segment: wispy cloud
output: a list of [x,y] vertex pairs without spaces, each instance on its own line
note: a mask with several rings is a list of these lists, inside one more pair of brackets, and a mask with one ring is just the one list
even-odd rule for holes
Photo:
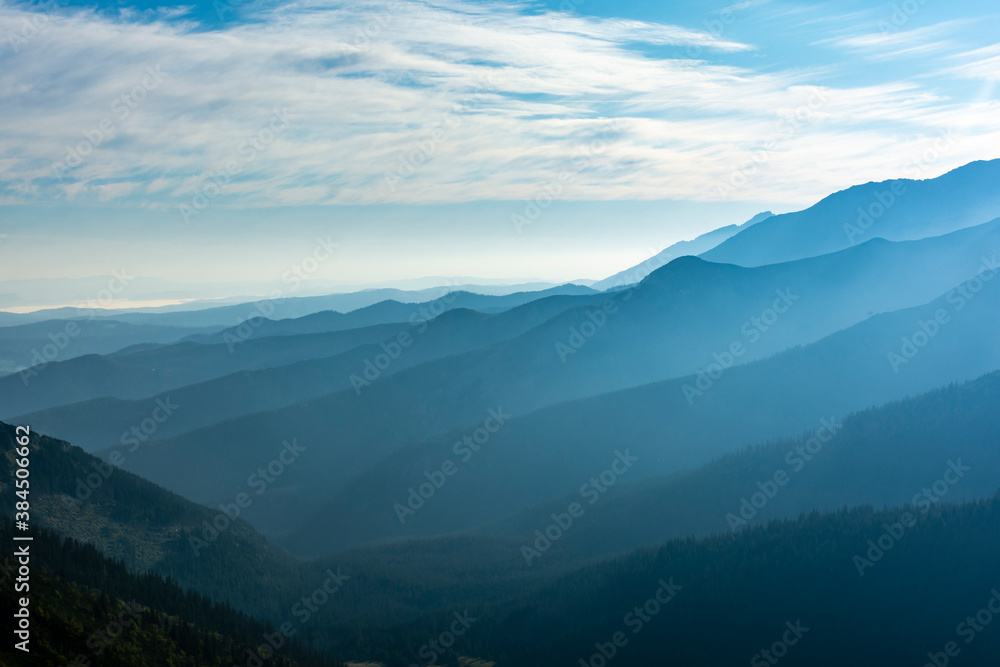
[[962,61],[958,64],[942,69],[938,73],[945,76],[954,76],[967,79],[995,82],[1000,81],[1000,43],[986,47],[956,54],[951,57],[951,61]]
[[908,30],[878,30],[857,34],[827,38],[815,43],[824,44],[849,49],[878,59],[909,58],[920,55],[928,55],[953,50],[962,43],[959,37],[962,28],[968,24],[968,20],[951,20]]
[[[716,184],[760,142],[781,133],[781,120],[803,108],[816,72],[801,68],[754,70],[725,63],[725,56],[752,53],[754,45],[679,26],[528,11],[519,4],[392,1],[381,2],[295,3],[258,11],[253,20],[211,31],[160,16],[134,20],[80,11],[55,15],[16,53],[8,48],[0,56],[0,203],[55,201],[79,203],[110,201],[165,208],[189,202],[232,163],[241,167],[218,194],[217,206],[521,199],[573,163],[614,117],[621,122],[618,138],[576,177],[564,197],[582,199],[649,198],[712,199]],[[803,202],[831,189],[819,174],[844,170],[859,178],[879,173],[888,160],[903,160],[901,136],[920,137],[955,115],[995,138],[1000,130],[1000,116],[992,103],[970,108],[910,83],[827,89],[828,104],[814,112],[814,121],[784,140],[755,196]],[[0,6],[0,36],[16,30],[33,16],[12,6]],[[703,59],[650,55],[648,47],[698,46]],[[422,149],[425,153],[411,174],[389,189],[386,177]],[[254,147],[276,110],[289,118],[288,125]],[[814,164],[821,150],[831,150],[830,164],[808,176],[794,158]],[[53,166],[66,160],[68,148],[81,154],[62,171]],[[153,86],[150,71],[162,74]]]

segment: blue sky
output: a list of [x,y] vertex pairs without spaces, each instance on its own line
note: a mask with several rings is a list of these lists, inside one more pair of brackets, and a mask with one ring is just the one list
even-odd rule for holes
[[[665,245],[721,225],[742,222],[760,210],[793,211],[854,183],[898,177],[930,178],[972,160],[999,157],[1000,8],[993,3],[914,0],[900,3],[747,1],[739,3],[564,0],[543,3],[363,1],[355,2],[216,0],[194,4],[53,2],[0,4],[0,235],[6,279],[105,274],[128,259],[142,275],[188,280],[249,279],[294,259],[318,232],[331,233],[343,244],[344,258],[323,268],[322,278],[363,282],[449,274],[557,280],[602,277],[643,259]],[[948,139],[945,151],[929,150],[942,135]]]

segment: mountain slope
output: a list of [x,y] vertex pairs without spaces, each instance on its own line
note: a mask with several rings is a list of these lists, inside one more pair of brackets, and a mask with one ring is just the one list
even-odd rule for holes
[[[507,312],[491,315],[465,310],[448,310],[432,320],[395,325],[388,331],[380,327],[355,330],[349,340],[368,342],[330,357],[312,358],[288,365],[244,371],[173,389],[150,398],[130,401],[111,398],[94,399],[15,417],[15,422],[33,424],[37,429],[74,442],[88,451],[120,444],[132,446],[150,439],[161,439],[256,412],[271,410],[327,395],[335,391],[352,388],[358,378],[375,373],[382,378],[423,363],[487,346],[516,336],[580,302],[563,297],[548,297]],[[288,349],[302,351],[303,339],[326,338],[327,333],[276,337],[287,338]],[[373,365],[390,359],[387,350],[395,355],[388,364],[378,368]]]
[[[227,667],[255,651],[265,637],[272,637],[281,650],[271,657],[279,667],[339,667],[340,663],[298,644],[294,639],[281,638],[269,625],[242,615],[226,605],[215,604],[156,575],[130,573],[120,563],[109,560],[93,548],[44,530],[32,531],[30,590],[30,612],[35,620],[28,646],[30,653],[15,651],[7,641],[0,650],[0,664],[47,667],[52,665],[95,664],[122,667],[141,665],[169,667]],[[5,609],[18,610],[14,586],[4,586],[0,595]],[[0,531],[5,539],[10,537],[14,526],[5,516]],[[17,563],[4,557],[0,564],[0,571],[12,573]]]
[[[922,307],[876,316],[811,345],[787,351],[768,359],[727,369],[714,380],[691,376],[550,407],[525,416],[515,416],[476,450],[463,440],[473,432],[462,428],[401,449],[360,476],[326,504],[316,508],[283,543],[295,551],[309,554],[328,553],[364,542],[429,536],[476,528],[555,497],[576,493],[579,486],[606,468],[624,448],[639,459],[629,470],[622,483],[696,467],[753,442],[817,432],[823,419],[831,419],[954,382],[968,380],[1000,368],[1000,349],[992,333],[1000,326],[1000,281],[995,281],[966,301],[958,290]],[[611,534],[632,529],[640,543],[656,535],[664,538],[685,533],[721,528],[689,519],[668,522],[662,534],[656,525],[646,534],[617,514],[602,526]],[[915,356],[903,363],[890,361],[889,354],[901,351],[903,337],[910,339],[944,309],[950,318]],[[409,493],[437,475],[447,460],[458,469],[425,503]],[[995,385],[986,379],[954,394],[988,392]],[[700,506],[689,499],[677,501],[701,520]],[[856,502],[875,502],[879,498],[859,493]],[[612,547],[618,543],[609,538],[596,541]],[[794,507],[813,507],[808,501]]]
[[[452,356],[358,384],[357,391],[348,390],[278,410],[250,415],[159,441],[156,447],[138,448],[125,466],[189,498],[210,504],[242,485],[238,462],[250,460],[267,462],[282,441],[292,436],[309,449],[310,466],[289,471],[276,483],[287,492],[275,497],[267,517],[256,507],[250,519],[273,536],[290,528],[283,516],[299,516],[303,509],[344,490],[344,485],[400,448],[452,430],[472,431],[498,408],[516,416],[553,404],[692,373],[730,354],[734,342],[744,345],[736,363],[762,358],[802,342],[810,342],[864,319],[868,313],[888,307],[924,303],[982,268],[981,251],[1000,247],[1000,221],[936,239],[905,243],[873,242],[832,255],[753,270],[683,257],[654,273],[635,290],[616,294],[615,312],[573,308],[520,336],[473,352]],[[767,325],[760,320],[776,304],[777,293],[789,290],[800,298]],[[684,415],[689,407],[679,387],[667,403],[656,403]],[[581,421],[616,440],[614,432],[584,416]],[[696,465],[705,459],[670,459],[674,466]],[[629,414],[628,419],[650,427],[648,416]],[[943,372],[929,388],[956,378]],[[847,404],[847,410],[863,408],[879,400]],[[977,366],[971,377],[994,369]],[[762,423],[758,416],[748,415],[749,424]],[[363,366],[353,373],[362,379]]]
[[696,256],[708,251],[744,229],[768,218],[773,215],[769,210],[758,214],[748,221],[739,225],[731,225],[708,232],[688,241],[677,242],[640,264],[620,272],[591,285],[593,289],[601,291],[628,286],[640,282],[646,275],[680,257],[691,255]]
[[968,665],[992,665],[1000,648],[1000,634],[987,623],[999,603],[996,563],[1000,556],[1000,496],[991,500],[922,512],[916,507],[895,507],[878,512],[864,507],[823,516],[816,514],[701,541],[677,540],[572,573],[543,588],[522,593],[519,600],[493,602],[471,610],[483,620],[474,635],[457,641],[457,650],[472,644],[502,665],[553,667],[612,663],[623,667],[665,664],[687,667],[782,664],[818,667],[850,665],[893,666],[951,663],[945,649]]
[[[215,328],[197,328],[156,325],[138,325],[112,320],[96,319],[71,321],[65,320],[52,320],[16,326],[0,327],[0,374],[14,373],[30,367],[92,354],[108,354],[130,346],[142,343],[170,344],[189,336],[212,332]],[[28,381],[32,380],[33,374],[27,374]]]
[[995,186],[1000,180],[1000,160],[972,162],[937,178],[919,181],[904,179],[859,185],[831,195],[805,211],[774,216],[741,232],[701,255],[705,260],[749,266],[757,266],[794,260],[838,251],[876,237],[897,241],[936,236],[983,223],[1000,215],[1000,190]]
[[109,355],[88,355],[24,371],[27,382],[19,375],[0,378],[0,416],[6,417],[100,397],[130,399],[148,397],[173,388],[204,381],[236,372],[284,365],[307,359],[329,356],[393,335],[400,325],[382,325],[347,331],[289,337],[251,337],[235,342],[204,345],[187,341],[165,346],[147,345],[134,346]]
[[422,328],[426,322],[447,311],[461,308],[497,312],[538,301],[557,304],[559,299],[580,298],[579,304],[589,303],[588,296],[597,294],[588,288],[568,284],[562,288],[497,296],[484,296],[461,292],[449,294],[434,301],[414,305],[387,301],[345,314],[329,311],[287,320],[268,320],[263,314],[274,315],[273,309],[254,310],[246,323],[213,334],[191,335],[183,342],[161,347],[146,345],[122,350],[106,359],[88,356],[27,370],[23,376],[0,378],[0,417],[7,417],[98,398],[110,397],[129,400],[149,397],[174,388],[205,381],[239,371],[274,367],[305,360],[332,356],[356,347],[385,340],[413,327]]
[[[129,569],[165,575],[215,600],[226,600],[238,609],[273,618],[286,612],[278,592],[304,589],[312,583],[303,579],[294,559],[282,550],[270,544],[240,518],[233,521],[205,546],[195,550],[190,538],[205,539],[205,522],[216,522],[220,511],[193,504],[143,479],[105,463],[74,446],[33,432],[30,439],[30,497],[34,524],[94,545],[107,556],[122,560]],[[15,426],[0,422],[0,511],[13,517],[15,499],[10,485],[14,477]]]
[[[917,499],[923,509],[932,504],[988,498],[996,491],[1000,470],[1000,370],[971,381],[850,415],[834,422],[834,431],[775,441],[731,454],[693,470],[616,486],[559,545],[585,556],[607,555],[676,538],[739,530],[775,519],[793,518],[804,512],[870,505],[878,507],[900,505]],[[563,511],[572,497],[565,497],[522,512],[518,516],[482,529],[494,535],[515,535],[525,539],[554,512]]]

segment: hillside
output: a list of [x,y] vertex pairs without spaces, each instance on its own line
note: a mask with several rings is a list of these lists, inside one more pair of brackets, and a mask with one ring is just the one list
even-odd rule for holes
[[806,210],[774,216],[743,231],[701,255],[705,260],[755,266],[783,262],[835,252],[875,238],[882,238],[895,241],[911,240],[940,235],[987,222],[1000,215],[1000,196],[995,185],[1000,179],[1000,160],[972,162],[937,178],[922,180],[901,179],[858,185],[831,195]]
[[[303,553],[324,553],[371,541],[428,536],[478,527],[552,498],[572,494],[586,480],[607,467],[618,449],[627,448],[640,460],[628,473],[625,482],[692,469],[753,443],[814,433],[827,420],[989,373],[1000,368],[1000,351],[991,332],[1000,326],[1000,283],[990,283],[971,300],[954,302],[957,291],[921,307],[875,316],[811,345],[789,350],[765,360],[727,369],[715,378],[691,376],[557,405],[509,420],[480,447],[482,452],[462,443],[474,430],[462,427],[402,448],[364,473],[313,513],[284,544]],[[395,504],[421,504],[408,498],[408,489],[419,487],[451,460],[458,470],[415,515],[402,522],[393,510]],[[887,357],[942,309],[951,317],[932,340],[911,359],[895,367]],[[711,530],[703,522],[690,530]]]

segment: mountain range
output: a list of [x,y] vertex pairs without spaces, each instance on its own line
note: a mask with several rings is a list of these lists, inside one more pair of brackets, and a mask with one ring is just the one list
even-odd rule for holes
[[[991,664],[1000,649],[991,621],[1000,609],[996,564],[1000,551],[1000,193],[1000,160],[975,162],[930,180],[899,179],[849,187],[799,212],[761,215],[667,247],[641,264],[591,284],[464,286],[243,300],[131,311],[62,310],[0,316],[0,531],[4,540],[24,529],[10,520],[30,497],[34,654],[28,658],[0,648],[0,665],[74,664],[227,666],[272,662],[283,667],[450,667],[774,664],[841,665]],[[117,619],[122,633],[96,656],[94,638]],[[9,579],[16,562],[3,557],[0,579]],[[18,483],[25,460],[30,460],[30,488]],[[20,603],[5,585],[5,604]]]

